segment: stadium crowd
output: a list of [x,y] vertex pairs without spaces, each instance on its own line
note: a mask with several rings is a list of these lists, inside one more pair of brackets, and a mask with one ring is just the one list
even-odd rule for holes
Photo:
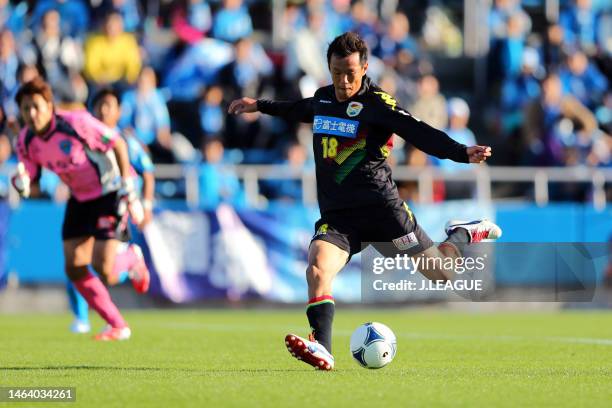
[[[227,103],[238,96],[293,99],[311,96],[318,87],[330,83],[325,51],[332,39],[344,31],[356,31],[367,41],[371,52],[368,74],[412,113],[464,144],[487,143],[495,149],[492,165],[571,166],[611,167],[612,159],[612,94],[608,83],[612,75],[612,9],[609,2],[594,0],[562,0],[558,21],[546,21],[543,0],[494,0],[489,17],[490,46],[486,56],[487,78],[472,79],[473,71],[463,69],[462,1],[287,0],[274,39],[272,35],[273,2],[258,0],[171,1],[121,0],[74,0],[0,1],[0,165],[16,161],[11,147],[20,128],[14,97],[20,85],[41,74],[52,86],[59,106],[68,109],[89,108],[97,91],[112,86],[121,96],[121,130],[135,135],[151,154],[155,163],[179,163],[199,166],[201,203],[212,208],[222,201],[245,206],[244,190],[235,174],[223,170],[225,163],[261,164],[283,163],[300,168],[312,165],[310,128],[259,114],[227,116]],[[397,140],[391,160],[394,164],[459,169],[464,165],[430,158]],[[270,200],[302,201],[301,181],[261,181],[261,192]],[[48,195],[65,200],[65,191],[50,177],[41,181],[41,190]],[[486,95],[476,95],[470,81],[486,81]],[[181,191],[161,182],[159,195],[172,196]],[[7,196],[8,180],[0,178],[0,196]],[[400,189],[410,198],[412,189],[408,183]],[[442,188],[436,198],[454,195]],[[450,73],[447,65],[456,61],[458,69]]]

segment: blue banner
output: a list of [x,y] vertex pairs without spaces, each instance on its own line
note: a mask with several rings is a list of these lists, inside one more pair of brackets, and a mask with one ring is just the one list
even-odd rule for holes
[[[318,209],[288,204],[272,204],[265,210],[234,209],[223,206],[213,211],[190,210],[184,202],[166,201],[157,212],[153,222],[144,234],[135,234],[135,239],[142,246],[152,273],[151,294],[179,303],[200,300],[256,298],[278,302],[303,303],[308,298],[305,274],[308,247],[319,215]],[[444,224],[449,218],[470,220],[486,217],[498,222],[504,231],[500,242],[608,242],[612,231],[612,206],[599,212],[586,205],[552,205],[542,208],[526,204],[509,204],[493,206],[474,205],[470,202],[448,202],[443,204],[412,206],[419,224],[436,243],[445,239]],[[15,272],[20,284],[65,283],[65,277],[60,233],[65,206],[37,200],[25,200],[15,209],[11,209],[4,203],[0,203],[0,282],[5,281],[8,271]],[[496,284],[500,286],[529,286],[546,284],[552,281],[537,264],[535,247],[528,247],[519,257],[523,263],[520,269],[514,262],[503,262],[495,268]],[[358,302],[360,298],[360,256],[355,256],[347,267],[342,270],[334,284],[334,295],[341,301]]]
[[[308,248],[313,232],[313,226],[318,216],[318,211],[290,206],[281,206],[267,212],[243,210],[238,213],[231,207],[223,205],[214,211],[162,211],[156,214],[154,221],[139,239],[147,257],[153,276],[150,293],[179,303],[205,299],[228,299],[259,298],[281,302],[307,302],[307,289],[305,275]],[[348,302],[360,299],[359,281],[360,277],[359,257],[355,257],[336,280],[334,286],[336,298]]]

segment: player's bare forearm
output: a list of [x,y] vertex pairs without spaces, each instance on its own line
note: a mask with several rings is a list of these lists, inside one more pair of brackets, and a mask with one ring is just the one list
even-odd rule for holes
[[122,179],[126,179],[130,177],[130,168],[128,150],[126,142],[122,138],[118,138],[113,146],[113,150],[115,154],[121,175]]
[[143,180],[142,195],[143,201],[147,201],[152,203],[154,198],[154,192],[155,180],[153,172],[144,172],[142,175]]
[[142,175],[143,180],[142,195],[142,203],[144,212],[144,216],[142,221],[139,226],[140,231],[144,229],[146,225],[150,223],[153,217],[153,208],[154,190],[155,180],[153,172],[144,172]]

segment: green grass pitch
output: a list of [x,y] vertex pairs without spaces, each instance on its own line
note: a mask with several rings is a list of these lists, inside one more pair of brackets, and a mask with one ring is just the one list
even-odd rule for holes
[[[75,335],[68,332],[70,317],[66,315],[22,315],[0,316],[0,386],[76,386],[77,403],[36,403],[35,406],[164,407],[198,406],[203,407],[247,406],[295,407],[318,406],[342,407],[435,406],[497,406],[603,407],[612,405],[612,313],[595,312],[470,314],[454,312],[367,310],[342,310],[341,306],[336,313],[334,343],[337,371],[319,372],[290,357],[284,345],[284,335],[288,332],[305,335],[307,326],[303,311],[185,311],[127,312],[126,316],[133,330],[131,341],[116,343],[96,343],[87,335]],[[354,362],[348,350],[350,333],[358,324],[373,320],[388,324],[398,336],[398,355],[389,366],[380,370],[364,370]],[[102,321],[93,320],[97,330]]]

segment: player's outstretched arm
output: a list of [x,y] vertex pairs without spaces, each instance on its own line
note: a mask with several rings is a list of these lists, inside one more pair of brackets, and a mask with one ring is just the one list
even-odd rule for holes
[[236,114],[258,112],[274,116],[279,116],[289,120],[293,120],[308,123],[312,123],[314,115],[314,111],[312,105],[312,98],[307,98],[296,101],[274,101],[263,99],[256,100],[248,97],[242,97],[231,102],[228,108],[228,114]]
[[375,123],[392,133],[395,133],[422,151],[441,159],[450,159],[457,162],[468,163],[474,163],[483,161],[485,157],[482,151],[483,146],[476,146],[469,148],[465,145],[457,142],[451,138],[443,131],[436,129],[414,117],[408,112],[400,107],[392,97],[383,91],[374,92],[377,102],[374,106],[375,112],[373,116]]

